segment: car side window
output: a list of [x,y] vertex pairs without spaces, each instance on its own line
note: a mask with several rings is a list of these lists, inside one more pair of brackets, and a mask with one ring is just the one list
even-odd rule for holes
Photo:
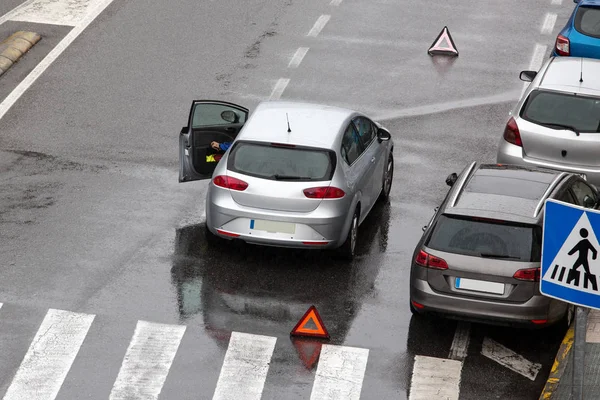
[[564,202],[571,204],[577,204],[577,203],[570,190],[568,188],[563,191],[563,193],[557,196],[556,200]]
[[342,157],[346,162],[349,165],[353,164],[356,159],[357,159],[364,150],[363,146],[357,131],[352,123],[348,125],[342,139],[341,153]]
[[584,182],[582,181],[576,181],[571,188],[574,194],[579,205],[584,205],[584,198],[587,196],[591,197],[597,203],[597,196],[593,189]]
[[[229,106],[220,104],[209,104],[199,103],[194,108],[192,120],[192,128],[201,128],[211,126],[234,125],[245,123],[246,115],[242,113],[238,110]],[[229,116],[233,117],[233,119],[225,119]]]
[[375,131],[373,125],[371,121],[364,117],[357,117],[352,120],[355,126],[360,137],[364,147],[368,147],[375,136]]

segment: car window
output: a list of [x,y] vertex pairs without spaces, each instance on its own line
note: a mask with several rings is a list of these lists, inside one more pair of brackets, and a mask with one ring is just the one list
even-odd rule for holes
[[568,125],[576,129],[580,132],[584,132],[591,133],[600,132],[600,98],[538,90],[531,93],[521,113],[521,117],[531,122],[542,125],[549,125],[553,124]]
[[[198,103],[194,108],[192,120],[192,128],[200,128],[210,126],[230,125],[234,124],[236,125],[245,123],[246,114],[236,109],[226,105],[216,104],[212,104]],[[222,114],[225,111],[234,111],[236,118],[233,122],[223,119]]]
[[574,24],[576,30],[585,35],[600,38],[600,8],[591,6],[580,6],[575,17]]
[[358,134],[353,124],[349,124],[346,130],[342,139],[341,154],[342,157],[346,162],[349,165],[353,164],[354,162],[360,155],[364,150],[362,143]]
[[353,122],[355,125],[364,147],[367,148],[375,136],[375,130],[373,129],[373,125],[370,120],[364,117],[358,117],[353,120]]
[[228,169],[235,172],[266,179],[302,181],[317,180],[331,180],[335,169],[335,153],[329,150],[298,147],[279,146],[266,143],[258,143],[237,141],[232,149],[228,162]]
[[585,183],[582,181],[578,181],[573,184],[571,188],[573,192],[579,205],[583,205],[585,196],[589,196],[596,201],[597,197],[593,190]]
[[558,195],[556,198],[556,200],[564,202],[571,204],[577,204],[577,203],[572,194],[570,190],[566,189],[568,190],[564,190],[562,194]]
[[541,227],[534,225],[528,225],[476,218],[450,216],[445,214],[440,216],[432,232],[425,245],[433,249],[446,252],[471,256],[495,258],[515,261],[534,262],[540,261],[541,253]]

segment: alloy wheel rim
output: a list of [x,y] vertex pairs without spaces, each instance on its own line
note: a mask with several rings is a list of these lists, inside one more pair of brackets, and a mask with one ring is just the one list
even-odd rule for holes
[[388,194],[391,187],[392,173],[393,163],[390,161],[388,164],[387,172],[386,177],[385,184],[385,188],[386,194]]

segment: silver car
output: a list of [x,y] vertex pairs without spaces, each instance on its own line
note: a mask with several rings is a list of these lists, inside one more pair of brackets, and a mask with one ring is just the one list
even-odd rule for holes
[[539,290],[542,231],[545,199],[550,198],[584,207],[598,209],[600,196],[596,190],[577,174],[533,167],[471,163],[459,176],[452,174],[445,180],[451,187],[444,201],[436,211],[415,249],[412,262],[410,281],[410,310],[417,314],[440,314],[456,318],[505,325],[519,325],[527,327],[545,327],[560,321],[571,322],[573,307],[563,302],[542,295]]
[[585,174],[592,184],[600,187],[600,60],[581,58],[560,57],[549,59],[538,72],[532,71],[521,71],[521,80],[532,81],[511,114],[498,148],[497,163],[503,163],[538,166]]
[[[201,100],[193,102],[187,126],[180,132],[180,183],[210,178],[206,198],[206,225],[209,233],[225,239],[239,239],[249,243],[283,247],[306,248],[337,248],[341,255],[349,259],[354,256],[358,229],[378,199],[389,197],[393,176],[393,142],[389,131],[367,117],[355,111],[322,105],[292,102],[262,102],[249,117],[249,110],[241,106],[221,101]],[[210,146],[212,142],[224,143],[225,153],[216,151]]]

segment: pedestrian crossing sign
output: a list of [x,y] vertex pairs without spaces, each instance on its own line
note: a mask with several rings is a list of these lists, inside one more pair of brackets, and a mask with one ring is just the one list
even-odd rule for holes
[[600,245],[598,239],[600,235],[600,211],[581,207],[549,199],[545,202],[545,211],[543,227],[541,267],[540,292],[547,296],[585,307],[600,309],[600,293],[599,289],[600,265]]

